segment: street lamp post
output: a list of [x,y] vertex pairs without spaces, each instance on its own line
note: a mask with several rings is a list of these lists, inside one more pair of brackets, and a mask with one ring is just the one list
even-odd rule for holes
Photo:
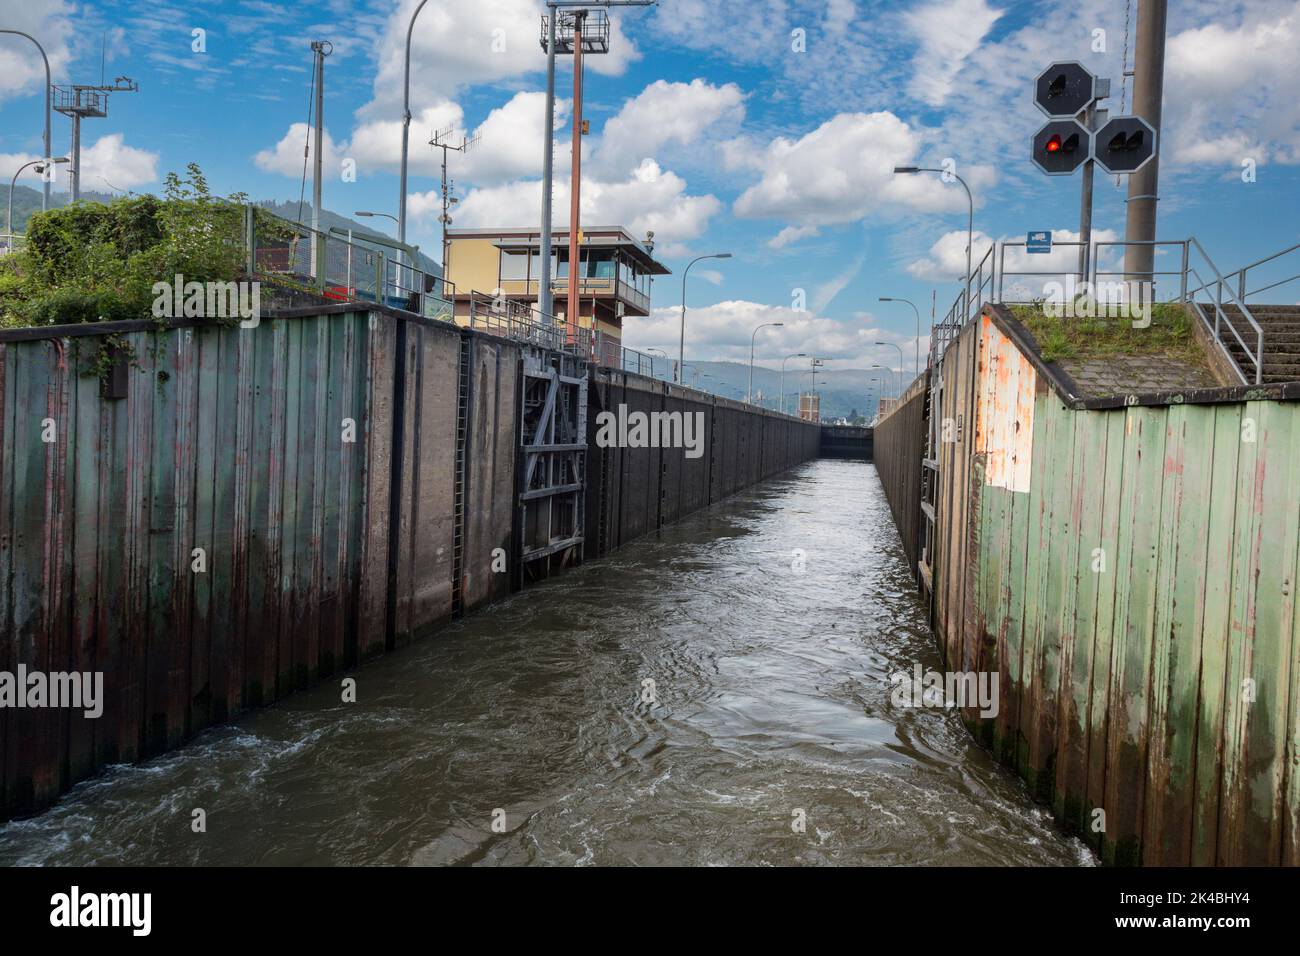
[[875,414],[879,415],[879,405],[881,396],[884,388],[882,380],[875,376],[869,376],[871,393],[873,396],[875,404]]
[[420,0],[409,21],[405,43],[403,110],[399,186],[399,211],[397,219],[399,242],[405,244],[406,224],[408,151],[410,118],[410,59],[412,34],[416,19],[429,0]]
[[965,181],[956,173],[945,169],[904,166],[897,166],[893,168],[895,174],[916,174],[922,172],[938,173],[946,176],[950,176],[962,185],[968,199],[968,240],[966,248],[966,275],[963,290],[963,321],[969,317],[969,285],[971,274],[973,238],[973,200],[971,192]]
[[889,346],[893,347],[898,351],[900,358],[899,378],[900,380],[899,397],[901,397],[902,390],[901,385],[902,368],[905,362],[901,348],[896,343],[876,342],[875,346]]
[[916,375],[919,375],[919,340],[921,328],[921,319],[919,310],[915,304],[908,299],[903,298],[885,297],[880,297],[879,301],[884,302],[902,302],[911,306],[916,316],[915,364],[914,369]]
[[[51,109],[52,87],[51,73],[48,58],[42,46],[35,38],[28,34],[20,31],[8,29],[0,29],[0,34],[6,34],[15,35],[26,38],[36,45],[43,59],[46,77],[45,88],[45,119],[43,144],[45,157],[49,157],[52,151],[51,142]],[[42,211],[47,211],[50,194],[50,183],[47,179],[44,183],[42,202]]]
[[876,364],[869,367],[880,369],[883,373],[887,373],[888,377],[885,381],[886,388],[896,391],[898,390],[898,383],[895,371],[883,365]]
[[780,410],[784,415],[784,378],[786,362],[793,357],[806,357],[806,353],[793,353],[783,358],[781,375],[780,396]]
[[751,357],[746,402],[752,404],[753,395],[754,350],[757,331],[765,327],[779,327],[783,326],[784,322],[775,322],[771,323],[763,323],[756,327],[751,337]]
[[683,381],[681,375],[681,368],[684,363],[684,332],[686,312],[686,281],[690,268],[697,262],[707,259],[728,259],[732,257],[732,253],[724,252],[699,256],[692,260],[687,266],[683,273],[682,288],[681,317],[679,345],[679,363],[677,380],[679,384]]
[[13,207],[13,196],[16,185],[16,180],[23,170],[35,166],[38,173],[43,173],[46,166],[52,164],[58,164],[70,162],[67,157],[58,157],[52,158],[47,158],[30,161],[19,167],[12,178],[9,190],[6,226],[6,231],[8,238],[8,249],[12,251],[14,240],[12,217]]
[[379,212],[363,211],[357,211],[353,214],[358,217],[366,218],[375,217],[382,217],[390,219],[396,223],[400,221],[394,215]]
[[653,353],[658,353],[664,357],[667,365],[669,359],[665,350],[655,347],[647,347],[645,350],[647,354],[651,354],[651,378],[655,377],[654,372],[653,357]]

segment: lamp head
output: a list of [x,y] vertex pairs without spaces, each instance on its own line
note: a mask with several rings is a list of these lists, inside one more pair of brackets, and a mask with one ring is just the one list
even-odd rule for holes
[[919,167],[911,166],[895,166],[893,170],[894,174],[914,174],[919,172]]

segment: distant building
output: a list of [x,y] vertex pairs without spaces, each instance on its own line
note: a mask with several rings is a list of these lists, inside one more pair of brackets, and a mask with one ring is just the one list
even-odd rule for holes
[[820,422],[820,394],[813,392],[800,393],[799,406],[799,417],[807,421]]
[[[621,344],[623,317],[628,316],[649,316],[652,276],[670,274],[670,270],[651,256],[651,250],[622,227],[584,227],[581,233],[578,325],[598,332],[607,351]],[[448,229],[446,277],[454,286],[454,314],[459,324],[468,324],[471,298],[490,299],[499,293],[513,306],[535,309],[539,301],[542,270],[540,231],[521,228],[500,229]],[[568,275],[568,232],[564,230],[553,232],[551,266],[556,321],[562,324],[567,316],[569,284]]]

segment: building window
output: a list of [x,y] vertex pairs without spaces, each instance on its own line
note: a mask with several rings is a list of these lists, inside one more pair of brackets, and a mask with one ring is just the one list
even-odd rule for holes
[[517,280],[526,280],[528,276],[528,255],[527,251],[502,250],[500,264],[500,281]]

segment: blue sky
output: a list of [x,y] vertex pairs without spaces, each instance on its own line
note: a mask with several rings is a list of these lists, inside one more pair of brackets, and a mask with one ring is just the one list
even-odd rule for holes
[[[760,334],[760,361],[799,351],[830,356],[834,366],[899,365],[893,342],[911,359],[916,336],[910,308],[878,303],[880,295],[913,298],[928,313],[933,291],[941,314],[954,297],[964,261],[965,199],[960,187],[931,177],[891,177],[894,163],[938,164],[951,157],[976,194],[977,255],[992,238],[1022,238],[1029,229],[1078,230],[1079,178],[1047,178],[1028,162],[1028,137],[1044,121],[1031,102],[1031,78],[1053,59],[1077,59],[1113,81],[1112,112],[1119,113],[1126,0],[1084,0],[1071,4],[952,0],[892,4],[859,0],[663,0],[655,7],[616,13],[612,52],[588,60],[583,219],[656,232],[657,251],[676,274],[655,283],[651,319],[627,322],[625,345],[675,349],[681,268],[694,255],[726,250],[733,260],[697,264],[690,274],[688,352],[698,358],[748,360],[750,333],[759,322],[786,322]],[[345,214],[361,208],[396,213],[402,45],[415,0],[341,0],[288,4],[249,0],[192,0],[185,4],[65,0],[0,0],[0,26],[35,34],[50,54],[55,82],[96,83],[106,50],[105,76],[130,75],[141,92],[114,96],[109,118],[85,123],[83,181],[86,189],[157,190],[164,174],[197,160],[217,191],[270,199],[297,199],[306,133],[311,39],[334,43],[326,68],[325,206]],[[1300,1],[1212,2],[1191,0],[1171,5],[1161,175],[1161,237],[1197,236],[1224,271],[1297,241],[1300,188]],[[413,48],[410,239],[437,253],[436,166],[428,135],[437,126],[482,133],[480,146],[452,163],[461,203],[456,226],[525,225],[539,217],[544,59],[538,43],[541,0],[429,0],[417,23]],[[41,151],[40,61],[27,41],[0,36],[0,176]],[[1123,233],[1124,191],[1099,175],[1094,224],[1097,236]],[[568,130],[557,129],[557,220],[567,219]],[[67,150],[68,120],[55,114],[54,152]],[[558,82],[564,122],[572,71],[563,63]],[[356,165],[355,183],[340,176],[345,159]],[[1255,182],[1242,181],[1245,161],[1256,164]],[[205,51],[195,53],[194,30],[203,30]]]

